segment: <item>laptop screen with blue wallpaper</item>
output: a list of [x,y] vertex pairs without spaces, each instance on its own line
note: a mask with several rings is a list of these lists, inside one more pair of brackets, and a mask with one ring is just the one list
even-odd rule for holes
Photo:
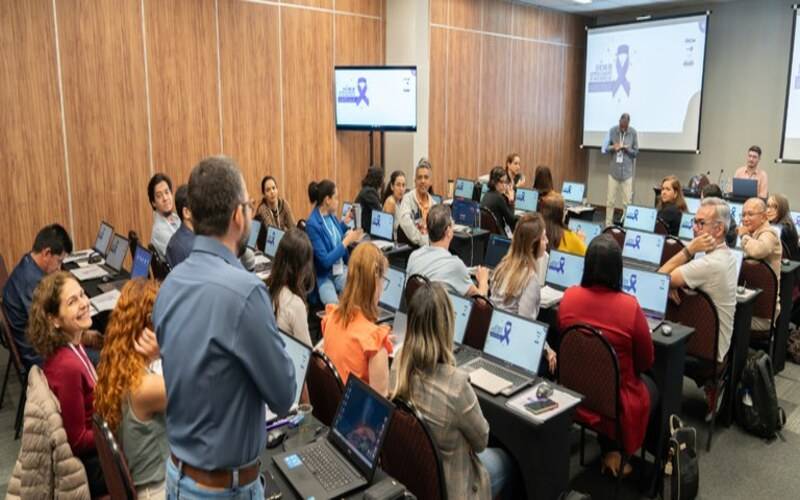
[[587,221],[575,218],[570,218],[568,226],[570,230],[577,233],[579,231],[583,233],[585,237],[585,244],[588,246],[595,237],[599,236],[602,232],[603,228],[601,224]]
[[377,210],[373,210],[371,217],[370,235],[373,237],[389,241],[393,241],[393,232],[394,218],[391,214]]
[[737,203],[729,202],[728,204],[730,208],[731,214],[731,219],[735,221],[737,226],[741,224],[743,207],[743,203]]
[[476,202],[467,199],[455,198],[451,206],[451,216],[454,222],[458,224],[470,227],[480,227],[480,205]]
[[555,250],[552,250],[549,257],[548,266],[546,274],[546,284],[562,289],[577,285],[581,282],[584,266],[584,258],[581,256]]
[[581,183],[571,182],[563,182],[561,194],[565,201],[575,203],[582,203],[584,198],[585,190],[585,184]]
[[152,256],[151,252],[144,248],[137,245],[134,256],[134,260],[131,273],[131,279],[140,278],[147,278],[149,275],[149,268]]
[[521,210],[527,212],[535,212],[538,204],[538,191],[530,189],[518,188],[515,193],[515,204],[514,208],[517,210]]
[[627,229],[632,229],[644,231],[654,231],[657,218],[657,211],[655,208],[645,207],[633,205],[629,205],[626,209],[623,226]]
[[256,249],[257,240],[261,227],[261,223],[256,220],[251,220],[251,230],[248,239],[247,243],[247,247],[248,247],[254,250]]
[[664,245],[664,235],[639,231],[629,230],[626,233],[623,249],[623,257],[653,264],[660,264]]
[[691,240],[694,238],[693,227],[693,222],[695,215],[694,213],[683,213],[681,218],[681,222],[678,236],[680,239],[687,240]]
[[472,303],[471,299],[447,292],[454,310],[455,319],[454,330],[454,342],[462,345],[467,325],[472,309]]
[[279,244],[281,240],[284,235],[284,231],[276,227],[272,226],[268,226],[267,230],[266,241],[264,251],[265,255],[271,258],[275,257]]
[[494,308],[492,315],[483,351],[490,355],[525,369],[533,373],[537,373],[547,335],[548,325],[528,320]]
[[623,280],[622,287],[624,292],[634,296],[638,301],[640,306],[648,316],[655,317],[662,319],[666,311],[670,279],[670,275],[623,267]]
[[474,191],[474,183],[473,181],[461,178],[457,178],[455,185],[454,194],[454,198],[461,198],[472,199]]
[[405,284],[405,272],[396,268],[390,267],[386,271],[383,282],[384,286],[379,299],[380,305],[395,312],[399,309]]

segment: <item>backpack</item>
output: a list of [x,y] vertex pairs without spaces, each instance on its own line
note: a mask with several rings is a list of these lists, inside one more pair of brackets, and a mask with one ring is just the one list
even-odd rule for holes
[[800,329],[793,329],[790,333],[787,340],[787,353],[788,357],[792,362],[796,364],[800,364]]
[[691,427],[684,427],[680,418],[676,415],[671,415],[669,420],[670,430],[669,444],[665,461],[662,496],[663,500],[688,500],[696,498],[699,489],[699,462],[696,447],[696,430]]
[[736,421],[745,430],[757,436],[768,439],[773,439],[786,421],[785,413],[778,405],[774,376],[770,357],[765,352],[750,350],[737,388],[735,405]]

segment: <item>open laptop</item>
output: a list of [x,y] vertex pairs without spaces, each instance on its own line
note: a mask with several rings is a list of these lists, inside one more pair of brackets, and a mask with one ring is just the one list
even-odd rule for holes
[[552,250],[550,254],[545,277],[545,286],[540,289],[540,298],[542,307],[550,307],[560,301],[565,290],[570,287],[580,284],[583,275],[584,265],[584,257],[578,255],[556,250]]
[[738,178],[734,177],[732,180],[732,196],[739,198],[750,198],[757,197],[758,191],[758,181],[755,179]]
[[454,199],[460,198],[469,200],[473,200],[474,188],[475,184],[474,181],[462,178],[457,178],[455,183],[454,194],[453,192]]
[[692,240],[694,237],[693,224],[695,213],[683,213],[681,219],[678,237],[683,240]]
[[699,198],[689,197],[685,197],[685,201],[687,206],[687,211],[694,214],[698,211],[701,205],[701,201]]
[[394,220],[394,215],[378,210],[373,210],[371,216],[371,222],[369,230],[370,238],[370,242],[375,245],[383,251],[391,250],[394,246],[393,236]]
[[585,197],[585,183],[569,182],[565,181],[562,185],[561,193],[566,206],[581,206]]
[[533,382],[536,378],[546,339],[548,328],[547,324],[529,320],[496,308],[493,311],[488,332],[481,356],[473,359],[459,366],[469,374],[471,384],[493,395],[500,394],[510,396]]
[[259,274],[269,270],[271,265],[270,259],[265,256],[257,247],[257,240],[261,230],[262,226],[261,222],[257,220],[251,220],[251,229],[246,246],[254,252],[254,267],[253,272]]
[[100,256],[105,257],[114,232],[113,226],[104,221],[101,221],[95,241],[91,249],[77,251],[72,253],[64,259],[64,263],[77,262],[87,261],[92,255],[96,254]]
[[324,500],[341,497],[350,492],[369,483],[372,479],[377,468],[380,451],[392,417],[394,406],[357,377],[350,376],[326,439],[319,439],[296,450],[279,454],[273,457],[273,461],[302,499]]
[[471,228],[480,227],[480,207],[479,203],[470,200],[459,198],[455,198],[451,206],[451,216],[454,222],[454,230],[461,232],[470,232]]
[[383,281],[383,289],[380,296],[378,306],[378,314],[377,323],[387,322],[394,318],[397,311],[399,310],[405,286],[405,282],[406,276],[404,271],[393,267],[389,267]]
[[660,265],[663,252],[665,236],[658,234],[648,232],[632,230],[627,230],[622,254],[626,264],[640,269],[653,270]]
[[[455,317],[454,330],[454,353],[459,353],[464,340],[465,335],[468,322],[472,309],[473,304],[472,299],[448,292],[454,312]],[[395,315],[392,326],[393,344],[396,352],[404,343],[407,324],[407,313],[398,310]]]
[[588,246],[593,239],[602,233],[603,227],[601,224],[587,221],[575,218],[570,218],[568,225],[569,229],[576,233],[580,231],[585,235],[585,244]]
[[655,208],[632,205],[628,205],[625,213],[623,227],[627,229],[631,229],[643,231],[654,231],[655,229],[657,217],[657,211]]
[[276,227],[272,226],[267,226],[267,231],[265,244],[264,253],[270,260],[274,259],[280,242],[285,233],[284,231]]
[[523,188],[517,188],[515,192],[515,215],[520,216],[526,213],[537,211],[539,193],[536,190]]
[[730,206],[731,219],[735,221],[737,226],[741,225],[743,208],[743,203],[728,202],[729,208]]
[[[137,245],[134,255],[130,279],[143,278],[147,279],[149,276],[149,270],[152,254],[149,250]],[[107,292],[113,289],[120,290],[128,282],[127,278],[109,283],[103,283],[97,286],[103,292]]]
[[791,212],[790,213],[791,219],[793,222],[798,232],[799,235],[800,233],[800,212],[797,212],[793,211]]
[[645,315],[651,333],[657,329],[664,321],[667,306],[670,278],[669,274],[646,271],[624,267],[622,288],[624,292],[634,296],[637,300]]
[[[283,341],[286,352],[294,367],[296,387],[292,405],[290,409],[290,413],[295,411],[302,393],[309,364],[312,352],[312,348],[296,338],[279,329],[278,331],[279,338]],[[266,418],[267,424],[276,420],[280,417],[271,411],[267,405]]]

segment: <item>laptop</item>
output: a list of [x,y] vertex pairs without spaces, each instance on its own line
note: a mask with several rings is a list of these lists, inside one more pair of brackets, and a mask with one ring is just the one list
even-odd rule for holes
[[693,221],[696,213],[683,213],[681,219],[678,237],[683,240],[691,240],[694,238]]
[[756,179],[736,178],[735,176],[732,180],[732,194],[734,197],[749,198],[757,197],[758,189],[758,183]]
[[[312,352],[312,348],[296,338],[281,330],[278,330],[278,336],[283,342],[286,352],[294,367],[296,387],[292,405],[290,409],[290,413],[296,411],[304,386],[307,370],[309,365]],[[267,423],[273,422],[280,417],[276,414],[271,412],[267,405],[266,412],[266,419]]]
[[251,229],[246,246],[253,251],[254,257],[254,267],[253,272],[259,274],[268,271],[271,265],[270,259],[265,256],[257,247],[257,240],[261,230],[262,226],[261,222],[257,220],[251,220]]
[[651,333],[657,329],[664,321],[667,306],[670,278],[669,274],[646,271],[624,267],[622,288],[624,292],[634,296],[637,300],[645,315]]
[[471,200],[473,199],[474,190],[475,182],[467,179],[459,178],[456,181],[453,195],[455,199],[456,198],[461,198]]
[[627,229],[632,229],[636,230],[653,232],[655,229],[657,217],[657,211],[655,208],[632,205],[628,205],[625,213],[623,227]]
[[537,210],[539,193],[536,190],[524,188],[517,188],[515,192],[515,215],[519,216],[530,212],[534,212]]
[[430,195],[434,202],[434,204],[441,204],[443,201],[442,197],[438,195],[432,194],[430,194]]
[[[152,254],[149,250],[137,245],[134,256],[130,279],[143,278],[147,279],[149,276],[149,270]],[[107,292],[113,289],[119,290],[130,280],[125,279],[107,283],[103,283],[97,286],[103,292]]]
[[505,396],[510,396],[533,382],[536,378],[546,339],[548,328],[547,324],[529,320],[499,309],[494,309],[491,317],[489,329],[485,342],[482,355],[459,366],[467,372],[473,385],[493,395],[501,394]]
[[593,239],[602,233],[603,227],[601,224],[587,221],[575,218],[570,218],[568,225],[569,229],[576,233],[580,231],[585,235],[585,244],[588,246]]
[[545,277],[545,286],[540,289],[540,298],[542,307],[550,307],[559,302],[563,296],[564,291],[568,288],[580,284],[583,275],[584,265],[584,257],[578,255],[556,250],[552,250],[550,254]]
[[80,281],[86,281],[99,278],[104,278],[104,281],[115,276],[121,271],[124,260],[128,250],[128,240],[119,234],[114,234],[109,245],[104,264],[91,265],[70,270],[71,273]]
[[734,222],[735,221],[737,226],[741,225],[743,208],[743,203],[727,202],[730,208],[731,218]]
[[377,322],[380,323],[392,320],[400,307],[405,286],[405,282],[406,276],[404,271],[393,267],[389,267],[383,281],[383,289],[380,296],[378,306],[378,315]]
[[800,234],[800,212],[797,212],[794,211],[790,212],[791,219],[793,222],[799,234]]
[[104,221],[101,221],[95,241],[91,249],[82,250],[71,253],[68,257],[64,259],[64,263],[86,261],[94,254],[95,254],[105,257],[114,232],[113,226]]
[[324,500],[341,497],[350,492],[371,482],[378,465],[380,451],[392,417],[394,406],[357,377],[352,375],[348,380],[331,426],[326,438],[317,440],[296,450],[279,454],[273,457],[273,461],[302,499]]
[[274,259],[280,242],[285,233],[284,231],[276,227],[272,226],[267,226],[267,231],[265,244],[264,253],[270,260]]
[[479,203],[466,199],[458,198],[453,201],[451,208],[451,216],[454,222],[454,230],[461,232],[470,232],[472,227],[480,227],[480,207]]
[[489,268],[494,269],[508,252],[511,244],[511,240],[502,236],[496,234],[492,234],[489,239],[484,259],[484,266]]
[[383,251],[391,250],[394,246],[393,236],[394,220],[394,216],[386,212],[377,210],[373,210],[371,216],[371,222],[369,231],[370,237],[370,242],[375,245]]
[[651,269],[656,268],[660,265],[664,246],[665,235],[633,230],[626,231],[622,254],[627,266],[643,269]]
[[562,185],[561,193],[566,206],[574,206],[583,205],[583,201],[585,197],[585,183],[569,182],[564,181]]
[[689,197],[685,197],[685,201],[687,206],[687,211],[694,214],[698,211],[701,205],[701,201],[699,198]]
[[[458,354],[461,350],[468,322],[472,309],[473,303],[471,299],[449,292],[448,293],[454,312],[455,317],[454,332],[454,353]],[[402,308],[396,312],[392,326],[392,334],[394,337],[393,345],[396,353],[400,348],[404,342],[406,333],[407,321],[407,314],[402,312]]]

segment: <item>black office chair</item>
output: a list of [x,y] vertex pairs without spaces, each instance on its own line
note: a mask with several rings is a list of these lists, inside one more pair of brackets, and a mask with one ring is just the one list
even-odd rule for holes
[[148,244],[148,250],[152,253],[151,264],[151,269],[154,278],[158,281],[163,281],[171,270],[171,268],[167,262],[160,255],[152,244]]
[[20,380],[21,388],[15,420],[15,440],[19,439],[23,425],[24,408],[26,399],[28,371],[23,362],[13,338],[4,307],[0,307],[0,334],[4,337],[9,353],[9,359],[1,392],[0,393],[0,406],[2,406],[6,390],[11,367],[13,366]]

